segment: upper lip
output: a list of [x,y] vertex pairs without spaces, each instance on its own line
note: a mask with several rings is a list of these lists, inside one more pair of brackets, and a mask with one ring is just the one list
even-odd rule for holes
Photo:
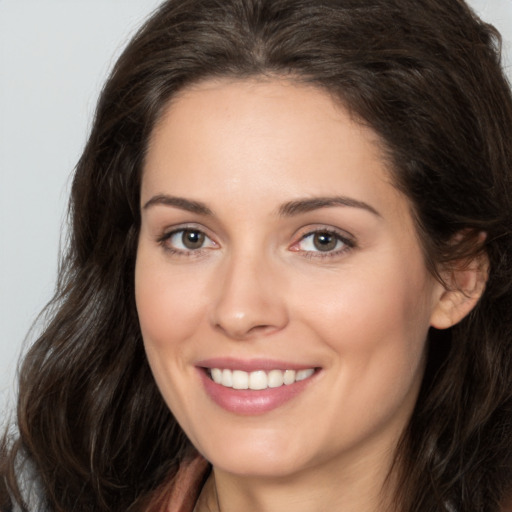
[[247,359],[240,359],[228,357],[217,357],[203,360],[197,362],[196,366],[209,369],[214,368],[238,370],[249,372],[260,370],[268,371],[276,369],[285,370],[299,370],[313,368],[317,368],[317,365],[313,364],[303,364],[295,363],[279,360],[265,358]]

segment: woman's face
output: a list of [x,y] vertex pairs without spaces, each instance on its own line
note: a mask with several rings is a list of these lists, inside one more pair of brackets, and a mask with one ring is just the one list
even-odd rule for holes
[[391,453],[411,414],[423,375],[427,331],[443,289],[426,269],[406,198],[393,186],[374,132],[356,123],[325,91],[284,81],[215,81],[206,82],[184,91],[172,103],[152,135],[143,175],[141,195],[142,220],[136,267],[136,302],[147,355],[161,394],[191,441],[213,465],[231,474],[284,476],[321,465],[341,467]]

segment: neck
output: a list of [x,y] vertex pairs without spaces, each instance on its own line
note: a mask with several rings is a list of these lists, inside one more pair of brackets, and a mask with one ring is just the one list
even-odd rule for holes
[[310,468],[296,474],[284,477],[263,477],[232,475],[217,468],[213,469],[212,475],[205,489],[207,507],[200,508],[210,512],[237,512],[241,510],[253,512],[281,512],[291,506],[294,512],[318,512],[328,510],[341,510],[345,512],[382,512],[392,509],[390,505],[393,492],[392,478],[388,478],[392,457],[382,455],[380,462],[360,459],[351,463],[347,461],[340,466],[340,461],[333,461],[329,464]]

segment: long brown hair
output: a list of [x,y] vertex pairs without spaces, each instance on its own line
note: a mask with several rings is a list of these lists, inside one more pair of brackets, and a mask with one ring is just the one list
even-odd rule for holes
[[[133,276],[139,225],[140,178],[149,136],[162,111],[175,94],[188,85],[209,77],[287,76],[328,90],[362,123],[369,125],[380,137],[392,164],[395,183],[411,201],[427,264],[435,275],[439,264],[471,257],[484,249],[491,265],[485,294],[471,314],[451,329],[430,332],[427,370],[416,407],[397,451],[395,466],[399,480],[395,509],[405,512],[447,510],[497,512],[512,481],[512,101],[510,89],[500,67],[499,34],[477,18],[462,0],[170,0],[163,4],[139,31],[118,61],[102,92],[89,140],[75,171],[70,206],[71,236],[62,262],[57,293],[49,308],[48,325],[22,362],[18,408],[18,439],[5,442],[2,475],[15,500],[22,502],[16,476],[24,459],[34,469],[43,500],[55,511],[141,511],[164,482],[170,482],[180,463],[193,449],[156,389],[144,352],[134,302]],[[483,247],[476,233],[487,233]]]

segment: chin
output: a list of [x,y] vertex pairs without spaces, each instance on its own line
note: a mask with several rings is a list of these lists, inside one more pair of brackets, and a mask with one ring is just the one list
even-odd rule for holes
[[211,450],[209,446],[199,447],[204,456],[217,469],[227,473],[248,477],[261,478],[276,478],[289,476],[308,464],[304,459],[303,449],[299,443],[292,449],[287,447],[281,436],[258,436],[254,434],[242,440],[232,438],[229,442],[218,442],[212,443]]

